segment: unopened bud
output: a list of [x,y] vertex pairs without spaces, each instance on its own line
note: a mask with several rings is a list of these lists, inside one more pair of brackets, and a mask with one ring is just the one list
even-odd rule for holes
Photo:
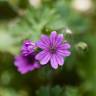
[[76,44],[76,47],[77,51],[86,51],[88,49],[88,45],[84,42],[78,42],[80,43]]
[[65,32],[68,34],[72,34],[72,32],[69,28],[65,28],[64,31]]
[[31,5],[35,8],[36,8],[40,7],[41,3],[41,0],[29,0],[30,5]]
[[92,5],[92,1],[90,0],[73,0],[72,5],[73,8],[78,11],[85,12],[91,9]]

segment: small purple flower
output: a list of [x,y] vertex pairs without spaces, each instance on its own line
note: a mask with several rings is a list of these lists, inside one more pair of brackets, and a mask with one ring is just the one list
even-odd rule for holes
[[61,67],[64,63],[64,58],[68,56],[70,56],[71,52],[67,49],[71,49],[69,48],[71,47],[69,43],[65,42],[63,42],[63,34],[56,35],[58,34],[54,31],[53,31],[50,36],[51,37],[45,36],[47,35],[42,35],[40,41],[37,42],[37,46],[43,50],[42,52],[41,50],[41,52],[37,54],[35,58],[40,61],[41,66],[42,65],[43,65],[47,64],[50,60],[52,68],[57,69],[59,64]]
[[36,49],[35,43],[34,43],[29,40],[25,40],[21,49],[21,54],[25,56],[26,56],[32,53],[33,51],[34,53],[35,47]]
[[21,74],[24,74],[33,70],[40,68],[40,64],[39,63],[35,58],[36,53],[35,50],[36,47],[35,44],[28,40],[26,41],[25,41],[22,47],[20,55],[15,57],[15,62],[14,63],[18,70]]

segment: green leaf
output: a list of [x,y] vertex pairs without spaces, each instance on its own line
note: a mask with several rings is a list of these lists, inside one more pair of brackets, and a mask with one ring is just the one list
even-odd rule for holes
[[35,96],[62,96],[63,90],[64,89],[59,86],[51,87],[52,86],[47,86],[45,87],[41,87],[36,93],[37,95]]

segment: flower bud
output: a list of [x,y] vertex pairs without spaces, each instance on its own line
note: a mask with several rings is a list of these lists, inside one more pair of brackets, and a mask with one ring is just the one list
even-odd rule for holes
[[72,32],[69,28],[65,28],[64,30],[66,34],[72,34]]
[[75,46],[77,51],[83,51],[83,52],[87,50],[88,49],[88,45],[84,42],[78,42],[80,43],[76,44],[76,46]]
[[90,0],[73,0],[72,5],[72,7],[78,11],[85,12],[91,9],[92,5],[92,1]]
[[29,0],[30,5],[31,5],[35,8],[36,8],[40,7],[41,3],[41,0]]

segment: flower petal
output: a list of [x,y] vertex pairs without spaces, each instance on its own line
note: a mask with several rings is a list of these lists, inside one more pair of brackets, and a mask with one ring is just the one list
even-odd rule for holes
[[57,43],[56,42],[57,35],[56,31],[52,31],[54,32],[51,32],[50,38],[51,44]]
[[17,69],[19,70],[18,71],[22,74],[25,74],[30,71],[25,67],[21,67]]
[[37,69],[38,68],[40,68],[40,64],[37,62],[35,62],[33,66],[33,67]]
[[60,44],[62,45],[58,46],[58,48],[63,50],[64,49],[70,49],[71,47],[72,46],[68,43],[63,43],[65,44]]
[[68,50],[58,50],[57,53],[58,54],[65,57],[70,56],[71,52]]
[[15,60],[14,65],[17,67],[21,67],[25,65],[26,65],[26,61],[24,57],[20,55],[19,55],[15,57]]
[[58,45],[62,44],[64,38],[62,37],[64,37],[63,34],[60,34],[57,36],[56,43]]
[[42,49],[46,49],[47,48],[46,44],[42,43],[41,41],[37,41],[36,44],[36,46]]
[[45,44],[49,45],[50,44],[49,37],[45,35],[41,35],[41,41]]
[[39,60],[43,60],[41,59],[44,58],[47,52],[48,51],[43,50],[45,51],[42,51],[36,55],[35,59]]
[[42,49],[46,49],[50,44],[50,41],[48,36],[44,35],[42,35],[40,41],[36,42],[36,45]]
[[57,54],[56,57],[56,61],[57,59],[58,64],[62,66],[64,64],[64,60],[63,56],[61,56]]
[[45,57],[41,59],[40,64],[44,65],[47,64],[51,57],[51,55],[48,51],[45,56],[43,56]]
[[56,59],[56,56],[54,54],[51,59],[51,64],[52,68],[57,69],[58,67],[58,63]]

